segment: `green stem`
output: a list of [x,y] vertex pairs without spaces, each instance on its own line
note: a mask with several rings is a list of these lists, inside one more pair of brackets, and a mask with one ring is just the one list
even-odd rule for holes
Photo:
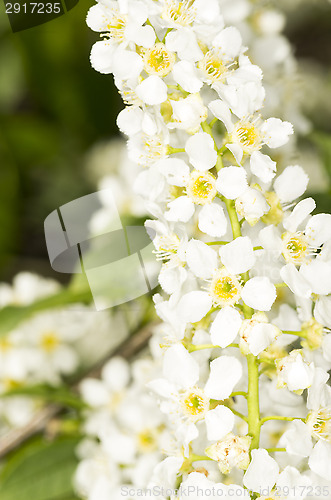
[[247,361],[248,373],[248,389],[247,394],[248,416],[248,433],[252,438],[251,449],[257,448],[259,447],[260,427],[259,397],[259,375],[257,358],[252,354],[248,354],[246,357]]
[[246,422],[247,424],[248,422],[248,417],[247,417],[241,413],[234,409],[229,405],[228,405],[223,402],[222,405],[225,406],[231,410],[234,415],[235,415]]
[[213,459],[205,455],[199,455],[191,454],[189,460],[192,464],[192,462],[198,461],[209,460],[207,461],[213,460]]
[[209,125],[211,129],[218,120],[215,116],[214,120],[213,118],[209,124]]
[[189,353],[201,350],[207,349],[211,349],[216,347],[218,347],[212,344],[202,344],[198,345],[190,344],[188,345],[186,345],[186,349],[187,349]]
[[210,246],[213,245],[225,245],[229,243],[230,242],[222,241],[216,241],[214,242],[206,242],[206,244]]
[[[260,435],[260,421],[259,398],[259,366],[257,358],[252,354],[246,355],[248,371],[248,387],[247,394],[248,418],[244,417],[248,424],[248,433],[252,438],[251,449],[258,448]],[[241,236],[241,227],[236,210],[234,201],[224,198],[232,229],[233,237],[235,239]],[[245,318],[250,319],[255,311],[244,303],[243,306],[243,310]],[[223,166],[223,162],[221,154],[223,150],[224,146],[218,152],[218,159],[216,165],[216,170],[219,171]],[[212,132],[210,127],[205,121],[202,125],[203,130],[210,134],[212,137]],[[249,279],[249,273],[247,272],[242,275],[244,283]]]
[[270,453],[273,452],[286,452],[286,448],[279,448],[276,447],[272,448],[267,448],[266,451]]
[[229,216],[232,229],[233,237],[235,239],[240,236],[241,236],[241,229],[235,207],[234,201],[225,198],[225,202],[228,213]]
[[229,397],[243,396],[243,397],[247,398],[247,393],[243,391],[238,391],[231,393]]
[[[202,130],[207,133],[213,137],[212,134],[211,125],[210,125],[205,121],[206,122],[202,122],[201,125]],[[216,150],[216,145],[215,148]]]
[[[202,344],[198,345],[190,344],[185,344],[186,348],[190,353],[193,352],[206,349],[220,348],[220,346],[212,344]],[[228,347],[232,347],[239,348],[239,344],[235,343],[232,343],[227,346]]]
[[305,418],[297,417],[293,417],[275,416],[270,416],[266,417],[263,417],[260,421],[260,425],[262,425],[266,422],[271,420],[288,421],[300,420],[305,421]]
[[303,338],[307,338],[307,334],[306,334],[305,330],[295,331],[290,331],[282,330],[282,333],[285,334],[297,336],[299,336]]
[[168,154],[172,154],[185,152],[185,149],[183,148],[174,148],[170,146],[168,146]]

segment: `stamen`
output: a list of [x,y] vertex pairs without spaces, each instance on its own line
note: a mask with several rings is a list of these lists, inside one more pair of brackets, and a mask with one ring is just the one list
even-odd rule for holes
[[165,3],[163,12],[161,17],[165,20],[171,21],[176,24],[182,26],[187,26],[191,24],[194,20],[196,15],[196,9],[194,6],[194,0],[185,0],[181,1],[171,0],[166,0]]
[[200,205],[204,205],[211,202],[215,197],[217,193],[216,186],[216,182],[215,178],[212,174],[208,172],[202,173],[198,171],[194,171],[190,174],[190,178],[186,189],[187,195],[191,198],[194,203]]
[[114,13],[110,21],[107,26],[107,34],[112,40],[117,42],[118,43],[122,43],[125,39],[125,31],[127,19],[127,16],[118,13]]
[[250,154],[257,150],[261,149],[263,143],[258,124],[261,118],[257,117],[258,118],[244,119],[240,120],[234,127],[234,129],[230,136],[233,143],[237,143],[241,146],[245,154]]
[[55,350],[58,346],[60,342],[58,336],[55,332],[51,331],[47,332],[45,332],[42,336],[40,343],[41,346],[43,350],[47,352],[51,352]]
[[319,410],[310,412],[307,419],[307,424],[309,427],[312,435],[315,439],[320,440],[320,439],[331,443],[331,407],[326,407],[324,408],[320,408]]
[[241,286],[236,276],[229,274],[226,268],[222,268],[215,273],[212,279],[210,286],[209,292],[213,300],[213,305],[222,307],[234,305],[240,300],[241,296]]
[[172,69],[176,59],[175,53],[169,51],[163,43],[157,43],[151,48],[146,50],[144,54],[144,68],[147,73],[151,75],[157,75],[163,77],[167,75]]
[[194,388],[190,389],[183,394],[180,400],[181,409],[184,415],[190,419],[191,421],[195,422],[204,418],[206,413],[209,409],[209,399],[200,388]]
[[224,80],[228,73],[229,69],[223,60],[221,56],[220,51],[216,49],[212,49],[205,54],[202,60],[198,62],[198,67],[204,74],[206,78],[209,83],[213,83]]
[[309,247],[304,235],[302,232],[298,232],[294,233],[287,232],[282,235],[283,246],[283,250],[282,252],[286,262],[293,263],[297,265],[304,263],[307,259],[309,252]]

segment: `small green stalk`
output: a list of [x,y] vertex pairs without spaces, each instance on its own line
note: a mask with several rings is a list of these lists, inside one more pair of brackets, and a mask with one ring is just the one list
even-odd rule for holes
[[[248,433],[252,438],[251,449],[259,448],[260,430],[259,390],[259,366],[258,359],[252,354],[246,355],[248,371],[248,385],[247,396],[248,416],[246,420],[248,424]],[[232,200],[224,198],[232,229],[233,237],[235,239],[241,236],[241,227],[235,206],[235,202]],[[245,319],[250,319],[255,311],[244,303],[243,308]],[[219,151],[216,166],[216,170],[218,171],[223,168],[222,151]],[[202,129],[213,137],[210,126],[206,122],[202,124]],[[249,279],[249,273],[245,272],[242,276],[244,283]]]
[[247,394],[248,416],[248,432],[252,439],[251,445],[251,449],[257,448],[259,447],[260,427],[259,395],[259,376],[257,358],[252,354],[246,355],[248,370],[248,389]]

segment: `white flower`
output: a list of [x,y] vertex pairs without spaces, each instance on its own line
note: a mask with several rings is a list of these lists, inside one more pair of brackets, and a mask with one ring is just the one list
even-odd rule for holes
[[217,267],[217,253],[210,247],[199,240],[191,239],[187,245],[186,252],[186,257],[187,263],[190,268],[195,275],[200,278],[205,279],[210,278]]
[[249,306],[260,311],[269,311],[273,304],[276,299],[276,288],[267,277],[254,277],[247,281],[244,286],[242,290],[242,298],[245,303]]
[[304,263],[298,271],[293,263],[288,264],[281,269],[281,276],[285,283],[287,284],[294,294],[298,295],[299,297],[308,298],[314,293],[320,295],[328,295],[331,291],[330,279],[331,279],[331,262],[324,262],[318,259],[315,259],[308,263]]
[[223,168],[219,171],[218,176],[216,183],[216,187],[219,192],[224,196],[229,199],[235,199],[240,196],[244,194],[248,187],[247,178],[247,174],[244,168],[240,167],[231,166]]
[[256,356],[266,349],[276,338],[281,332],[277,327],[269,323],[267,316],[263,313],[255,313],[251,319],[244,320],[241,327],[240,332],[241,339],[240,343],[240,347],[243,353],[246,354],[251,353]]
[[52,279],[47,279],[29,272],[19,272],[13,279],[12,287],[6,283],[0,283],[0,306],[3,307],[10,304],[23,305],[27,305],[43,297],[54,294],[59,291],[60,287],[59,283]]
[[237,277],[231,273],[224,267],[215,272],[212,277],[209,289],[209,294],[212,298],[212,302],[214,305],[219,307],[232,306],[239,302],[241,295],[242,288],[240,283]]
[[119,393],[123,392],[123,391],[128,384],[130,379],[130,372],[128,362],[119,357],[115,357],[103,366],[101,376],[101,380],[90,378],[85,378],[80,385],[80,390],[84,400],[93,408],[108,406],[115,403],[118,398]]
[[185,148],[186,153],[188,154],[190,163],[198,170],[203,172],[208,170],[215,166],[217,159],[217,153],[214,147],[214,143],[210,135],[204,132],[200,132],[195,134],[186,141]]
[[175,81],[186,91],[192,94],[198,93],[203,84],[199,77],[197,70],[194,64],[190,61],[182,60],[175,64],[172,71],[172,75]]
[[[222,400],[227,398],[242,375],[242,365],[235,357],[225,356],[218,358],[211,363],[211,372],[204,389],[198,386],[199,376],[199,365],[181,344],[175,344],[166,351],[163,362],[163,370],[164,378],[154,380],[147,385],[166,400],[161,407],[168,413],[178,414],[181,424],[178,433],[185,448],[185,457],[188,453],[188,445],[191,440],[196,438],[198,434],[195,423],[205,419],[208,436],[213,440],[222,437],[232,430],[234,419],[231,410],[214,408],[210,410],[210,399]],[[222,379],[220,374],[227,372],[227,377]]]
[[189,28],[184,27],[174,30],[167,34],[165,43],[167,48],[172,51],[177,52],[179,59],[194,62],[199,60],[204,56],[199,46],[197,41],[196,36]]
[[228,223],[223,209],[221,205],[217,203],[212,203],[204,206],[201,210],[199,216],[199,221],[198,226],[201,231],[213,237],[222,237],[226,232]]
[[172,107],[172,113],[171,120],[168,124],[168,129],[182,129],[192,133],[198,131],[201,123],[207,119],[207,109],[204,105],[202,100],[199,94],[191,94],[187,97],[179,100],[168,99]]
[[222,121],[226,127],[229,135],[229,141],[226,145],[228,149],[232,152],[239,164],[240,164],[244,155],[250,155],[254,152],[260,150],[265,143],[271,148],[277,148],[287,143],[290,135],[294,132],[291,124],[276,118],[270,118],[263,122],[260,119],[253,116],[243,117],[238,122],[233,123],[229,107],[223,103],[222,105],[214,104],[210,108],[216,118]]
[[[29,342],[31,347],[29,358],[29,369],[36,379],[53,384],[58,384],[61,375],[68,375],[73,373],[78,368],[79,362],[79,358],[78,353],[73,344],[85,334],[86,330],[82,324],[84,312],[75,314],[71,309],[54,312],[46,312],[39,314],[23,325],[21,329],[16,332],[19,336]],[[87,322],[85,327],[90,328]]]
[[313,444],[310,431],[308,427],[305,423],[300,420],[294,420],[290,425],[290,427],[286,430],[281,439],[281,442],[285,444],[286,450],[290,454],[291,454],[303,457],[308,457],[313,449]]
[[270,206],[267,202],[264,196],[261,192],[256,189],[250,187],[244,191],[244,193],[237,197],[235,205],[237,211],[240,216],[245,218],[249,224],[253,226],[258,222],[260,218],[270,210]]
[[307,175],[301,167],[297,165],[286,167],[284,171],[275,179],[274,184],[274,189],[281,202],[284,203],[290,202],[300,197],[306,190],[308,183],[309,179]]
[[251,436],[237,436],[230,432],[225,438],[206,449],[206,455],[215,460],[217,460],[220,470],[223,474],[227,474],[231,471],[233,467],[237,467],[240,469],[246,469],[249,463],[249,450],[251,442]]
[[217,314],[211,326],[210,331],[212,343],[223,348],[226,347],[234,341],[241,327],[242,321],[240,314],[235,308],[228,306],[224,306]]
[[245,236],[236,238],[233,242],[228,243],[228,244],[221,247],[219,251],[222,263],[231,273],[235,274],[239,274],[244,273],[253,267],[255,263],[256,258],[255,257],[252,243],[249,237]]
[[296,468],[291,466],[287,466],[279,475],[277,480],[276,487],[281,491],[288,491],[284,489],[289,487],[289,495],[287,495],[289,500],[296,500],[304,497],[305,495],[304,491],[310,489],[312,486],[312,482],[310,478],[306,475],[299,472]]
[[92,30],[105,33],[109,36],[109,41],[113,44],[120,44],[124,42],[133,42],[141,46],[148,47],[152,46],[155,40],[155,34],[152,26],[143,26],[148,16],[147,8],[141,2],[133,0],[129,0],[124,7],[123,2],[119,6],[114,2],[99,2],[90,8],[86,20],[87,24]]
[[287,386],[290,391],[297,391],[301,392],[312,385],[314,373],[314,364],[307,364],[304,360],[302,354],[299,350],[294,350],[286,357],[276,360],[276,364],[278,379],[278,387],[283,387]]
[[134,80],[138,78],[143,68],[143,60],[139,55],[131,51],[119,48],[114,48],[106,39],[95,43],[92,48],[90,58],[92,67],[96,70],[104,74],[113,73],[115,78],[122,80]]
[[178,168],[176,175],[171,175],[171,183],[175,185],[180,185],[185,181],[186,189],[186,196],[181,196],[168,203],[168,210],[165,214],[165,218],[169,221],[178,222],[188,222],[195,213],[195,207],[201,205],[203,206],[198,215],[198,224],[201,231],[214,237],[221,237],[226,233],[227,227],[227,222],[223,208],[218,201],[213,201],[217,193],[215,185],[215,179],[212,173],[195,170],[188,174],[186,169],[182,168]]
[[130,137],[127,144],[128,148],[128,153],[129,159],[141,165],[148,166],[153,164],[159,160],[165,158],[167,155],[168,148],[167,143],[167,138],[162,134],[152,135],[152,136],[142,131]]
[[242,376],[242,364],[234,357],[224,355],[213,360],[210,365],[210,375],[205,387],[205,392],[207,396],[214,399],[223,400],[229,397],[235,386],[238,383]]
[[165,0],[161,17],[162,20],[165,21],[164,26],[167,26],[177,28],[181,26],[186,26],[191,24],[194,20],[196,16],[197,12],[195,5],[187,0],[180,2],[176,0]]
[[208,411],[205,418],[207,430],[207,436],[208,440],[212,441],[216,441],[226,436],[233,429],[235,420],[233,412],[227,407],[222,405],[218,405],[215,409]]
[[158,161],[155,165],[166,179],[168,184],[177,186],[181,187],[185,187],[190,173],[190,169],[186,162],[181,159],[175,158],[166,158]]
[[[311,215],[316,206],[312,197],[293,203],[305,193],[309,178],[299,165],[289,165],[275,180],[276,164],[267,151],[285,145],[294,129],[285,117],[293,117],[296,124],[304,121],[294,98],[288,104],[279,98],[295,68],[286,39],[280,33],[282,17],[248,0],[119,0],[101,0],[89,12],[87,24],[105,37],[91,48],[91,63],[98,71],[112,74],[127,107],[118,115],[118,128],[128,136],[129,159],[145,168],[129,180],[146,201],[147,209],[156,220],[146,222],[154,244],[156,259],[163,263],[157,280],[169,298],[153,297],[157,314],[161,319],[150,343],[153,359],[142,358],[132,385],[128,386],[129,373],[121,362],[108,367],[102,381],[85,380],[85,393],[95,409],[84,427],[100,440],[94,447],[95,457],[116,466],[101,467],[86,466],[86,478],[81,493],[91,500],[117,497],[120,483],[143,486],[147,483],[175,489],[182,475],[182,487],[201,487],[203,497],[215,486],[212,496],[241,497],[250,490],[264,498],[277,498],[276,491],[323,483],[330,477],[331,443],[331,392],[328,372],[331,363],[331,214]],[[253,406],[263,415],[296,416],[296,421],[286,425],[271,416],[261,435],[262,450],[251,422]],[[217,462],[221,473],[228,474],[234,466],[243,470],[243,487],[216,483],[219,474],[215,461],[201,461],[203,452]],[[247,354],[260,358],[259,401],[251,401],[252,369],[242,362]],[[155,417],[141,386],[145,382],[157,395],[163,417]],[[254,62],[262,61],[264,69],[251,62],[246,52],[238,25],[250,42]],[[16,366],[0,346],[1,370]],[[260,112],[265,100],[276,116],[282,108],[284,120],[267,117],[269,109]],[[287,453],[279,454],[279,464],[266,451],[285,446]],[[272,100],[266,95],[261,78],[266,70]],[[293,349],[293,342],[301,342],[302,350]],[[161,462],[160,449],[170,456]],[[275,283],[281,285],[281,277],[288,288],[276,288]],[[289,500],[302,496],[290,491]],[[228,164],[232,153],[236,166]],[[229,20],[237,26],[224,26]]]
[[146,72],[150,75],[156,75],[160,77],[163,77],[170,73],[172,69],[176,59],[176,57],[174,53],[168,50],[164,44],[159,42],[152,47],[144,51],[143,55],[144,63],[144,68]]
[[279,472],[279,467],[276,461],[270,457],[267,451],[263,449],[254,449],[251,453],[252,458],[243,479],[243,484],[249,489],[256,492],[267,489],[271,489],[274,485],[277,479]]
[[331,473],[331,444],[322,441],[318,441],[313,450],[309,458],[309,462],[308,463],[310,468],[313,472],[319,476],[323,477],[325,479],[329,480]]
[[276,169],[276,162],[272,161],[270,157],[261,153],[260,151],[254,151],[251,156],[250,161],[250,166],[251,172],[259,178],[262,182],[266,183],[270,182],[275,175]]
[[141,82],[136,88],[136,92],[138,97],[145,103],[149,105],[156,105],[161,103],[167,100],[167,86],[159,76],[155,75],[151,75]]
[[182,296],[178,304],[177,309],[179,317],[183,322],[188,323],[194,323],[201,320],[209,311],[212,306],[212,299],[207,292],[199,291],[192,291]]

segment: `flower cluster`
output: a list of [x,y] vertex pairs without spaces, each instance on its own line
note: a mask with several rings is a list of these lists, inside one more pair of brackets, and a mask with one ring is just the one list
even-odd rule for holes
[[[308,177],[300,165],[288,165],[277,175],[276,149],[286,144],[293,131],[291,124],[276,117],[265,118],[261,113],[265,97],[261,68],[252,63],[238,27],[225,24],[223,10],[228,2],[213,0],[137,0],[117,1],[101,0],[88,12],[87,25],[103,36],[91,50],[91,64],[99,72],[114,75],[114,81],[126,105],[117,120],[120,130],[128,136],[129,157],[143,168],[133,183],[136,191],[145,198],[147,208],[154,218],[145,223],[155,247],[156,257],[162,264],[158,282],[167,296],[154,295],[156,311],[162,322],[152,340],[159,350],[161,369],[147,384],[167,418],[166,425],[174,437],[166,451],[168,456],[155,466],[147,487],[162,486],[175,489],[179,483],[207,488],[216,485],[230,499],[229,484],[236,485],[238,498],[246,487],[254,498],[304,498],[326,485],[331,487],[331,391],[328,382],[331,365],[331,260],[330,256],[331,214],[312,215],[316,205],[312,198],[302,198],[308,185]],[[113,498],[109,489],[99,486],[97,498]],[[112,444],[123,431],[115,427]]]
[[86,413],[83,430],[85,435],[77,450],[80,462],[75,475],[75,485],[80,497],[103,500],[120,497],[121,488],[127,484],[137,488],[146,488],[153,470],[164,456],[161,450],[169,448],[172,437],[165,423],[165,418],[158,408],[155,401],[146,388],[146,383],[157,366],[156,360],[139,359],[130,365],[122,357],[114,357],[102,368],[101,379],[87,378],[81,383],[80,390],[83,399],[90,407]]
[[[60,309],[41,312],[12,329],[6,336],[0,337],[0,395],[4,395],[15,391],[19,394],[1,398],[0,407],[0,434],[6,433],[10,427],[21,427],[31,420],[33,414],[42,404],[41,400],[29,397],[29,393],[24,394],[24,389],[30,386],[45,384],[56,387],[62,383],[64,377],[73,375],[86,360],[86,356],[92,357],[91,347],[84,346],[88,337],[96,327],[101,331],[107,332],[109,328],[109,318],[107,314],[96,315],[92,308],[81,304],[77,306],[67,306]],[[21,272],[15,276],[12,286],[5,283],[0,283],[0,301],[1,307],[12,305],[28,306],[38,300],[59,292],[60,286],[56,281],[26,272]]]

